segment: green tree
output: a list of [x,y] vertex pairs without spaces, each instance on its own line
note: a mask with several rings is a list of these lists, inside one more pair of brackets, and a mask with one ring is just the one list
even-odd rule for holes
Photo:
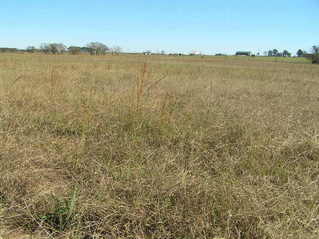
[[290,57],[291,55],[292,54],[288,52],[290,51],[284,50],[282,54],[284,57]]
[[298,57],[302,57],[302,56],[304,53],[304,51],[300,49],[299,49],[296,54]]
[[273,51],[271,50],[268,51],[268,56],[270,57],[274,55]]
[[317,64],[319,64],[319,46],[313,46],[312,49],[313,56],[312,57],[312,63]]

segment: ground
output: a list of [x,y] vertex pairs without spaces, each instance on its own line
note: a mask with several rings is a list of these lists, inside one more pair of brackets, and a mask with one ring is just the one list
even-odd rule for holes
[[319,67],[299,58],[237,57],[197,57],[120,55],[116,56],[0,54],[0,235],[4,238],[152,238],[314,238],[319,238],[319,127]]

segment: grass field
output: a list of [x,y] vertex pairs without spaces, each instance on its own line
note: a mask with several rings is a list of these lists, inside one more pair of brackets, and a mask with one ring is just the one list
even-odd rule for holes
[[37,238],[126,238],[155,239],[226,238],[243,239],[294,238],[319,239],[319,67],[301,59],[251,57],[181,57],[124,55],[116,56],[65,56],[1,54],[0,62],[0,238],[21,238],[30,234]]

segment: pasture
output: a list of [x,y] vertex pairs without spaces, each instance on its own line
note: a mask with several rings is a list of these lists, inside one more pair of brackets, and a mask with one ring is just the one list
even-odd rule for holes
[[319,238],[319,67],[301,59],[250,57],[188,57],[124,55],[114,56],[0,54],[0,238],[20,238],[16,235],[32,235],[36,238],[155,238],[179,239],[198,238],[233,238],[238,239],[265,238]]

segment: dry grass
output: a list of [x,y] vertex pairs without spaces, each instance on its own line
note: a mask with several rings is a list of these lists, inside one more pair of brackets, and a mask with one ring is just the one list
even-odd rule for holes
[[0,55],[0,231],[5,239],[18,232],[40,237],[87,238],[178,238],[182,239],[195,238],[213,239],[218,237],[240,239],[265,238],[319,238],[319,232],[319,70],[318,66],[297,62],[272,61],[265,58],[199,57],[121,56],[91,57],[85,56]]

